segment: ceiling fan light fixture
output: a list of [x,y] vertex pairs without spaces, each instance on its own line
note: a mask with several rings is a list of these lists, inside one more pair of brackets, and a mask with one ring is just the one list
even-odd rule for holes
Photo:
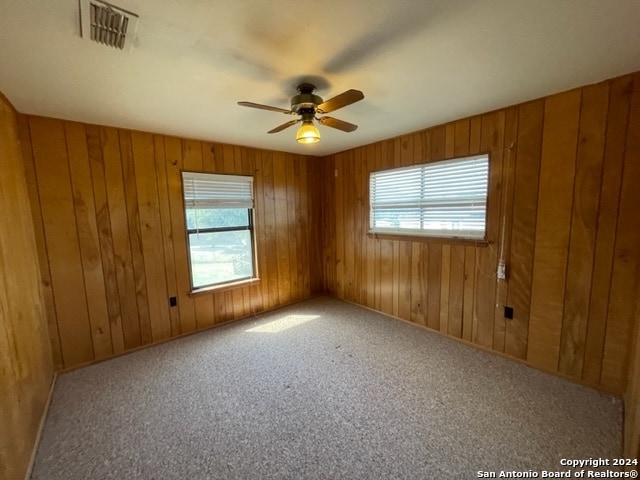
[[[325,114],[364,99],[364,94],[358,90],[350,89],[326,101],[313,93],[315,86],[305,83],[298,85],[299,94],[292,97],[290,110],[241,100],[237,105],[299,116],[298,120],[290,120],[268,131],[267,134],[274,134],[301,122],[303,122],[296,135],[297,142],[303,144],[312,144],[320,141],[320,133],[314,124],[314,120],[325,126],[340,130],[344,132],[352,132],[357,129],[357,125],[324,115]],[[318,118],[318,114],[323,115]]]
[[303,121],[302,126],[298,130],[296,136],[297,143],[308,144],[316,143],[320,141],[320,134],[317,128],[314,126],[312,121]]

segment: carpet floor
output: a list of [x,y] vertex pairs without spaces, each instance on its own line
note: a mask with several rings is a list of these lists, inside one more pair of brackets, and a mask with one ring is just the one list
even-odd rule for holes
[[41,438],[31,478],[44,480],[105,479],[428,479],[478,478],[478,471],[567,471],[560,459],[615,458],[621,455],[622,408],[620,400],[365,309],[327,297],[321,297],[59,375]]

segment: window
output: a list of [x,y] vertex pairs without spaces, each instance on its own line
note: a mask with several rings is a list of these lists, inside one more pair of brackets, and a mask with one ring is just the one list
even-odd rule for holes
[[182,174],[192,289],[195,289],[238,281],[255,277],[255,259],[253,217],[253,178],[249,176],[241,176],[183,172]]
[[489,161],[488,155],[461,158],[370,173],[370,228],[372,233],[382,233],[398,235],[413,235],[481,240],[485,239],[485,232]]

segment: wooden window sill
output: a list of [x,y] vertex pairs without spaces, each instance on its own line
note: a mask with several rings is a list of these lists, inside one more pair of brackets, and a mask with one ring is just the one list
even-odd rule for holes
[[261,283],[261,278],[253,278],[244,280],[217,285],[195,289],[189,292],[189,296],[193,297],[201,295],[224,291],[251,286],[257,285]]
[[487,247],[491,242],[485,239],[472,239],[456,237],[440,237],[432,236],[410,235],[390,234],[384,233],[368,232],[367,237],[382,240],[392,240],[418,242],[451,245],[462,245]]

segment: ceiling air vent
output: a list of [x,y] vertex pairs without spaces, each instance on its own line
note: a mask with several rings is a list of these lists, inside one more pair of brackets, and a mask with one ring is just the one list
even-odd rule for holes
[[101,0],[79,0],[80,7],[81,35],[84,38],[88,38],[104,45],[124,50],[128,50],[131,46],[134,39],[137,27],[138,16],[135,14]]

